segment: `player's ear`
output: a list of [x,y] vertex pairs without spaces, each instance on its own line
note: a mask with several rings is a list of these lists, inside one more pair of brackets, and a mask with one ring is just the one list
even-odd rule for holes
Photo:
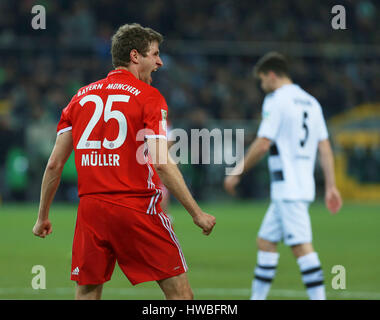
[[139,53],[136,49],[132,49],[130,52],[130,61],[136,64],[138,63],[138,59]]

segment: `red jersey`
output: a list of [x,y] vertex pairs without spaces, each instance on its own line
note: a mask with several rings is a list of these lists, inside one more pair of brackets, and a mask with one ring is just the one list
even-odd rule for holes
[[87,196],[121,205],[150,214],[155,214],[161,212],[159,205],[162,193],[159,187],[159,178],[152,165],[147,160],[148,154],[144,138],[166,138],[167,103],[158,90],[139,80],[129,70],[117,69],[108,74],[107,78],[98,81],[81,88],[68,105],[62,112],[61,118],[57,128],[57,135],[72,129],[76,168],[78,173],[78,193],[79,197]]

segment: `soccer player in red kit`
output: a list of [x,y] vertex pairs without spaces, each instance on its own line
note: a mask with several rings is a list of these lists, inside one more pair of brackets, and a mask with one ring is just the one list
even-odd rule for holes
[[187,267],[185,259],[168,217],[160,208],[162,192],[159,187],[160,180],[182,204],[205,235],[209,235],[215,224],[215,218],[201,210],[191,195],[178,168],[168,155],[166,134],[167,104],[160,92],[151,86],[151,73],[158,70],[163,64],[159,54],[159,45],[163,39],[162,35],[150,28],[144,28],[138,24],[122,25],[112,38],[112,61],[115,69],[105,78],[81,88],[63,111],[57,129],[57,138],[42,180],[40,204],[37,221],[33,229],[35,235],[44,238],[53,231],[48,216],[50,207],[59,184],[63,166],[74,148],[78,178],[78,191],[80,199],[73,243],[71,279],[77,282],[76,299],[100,299],[104,282],[110,280],[116,262],[133,285],[147,281],[157,281],[167,299],[193,299],[193,294],[186,275]]

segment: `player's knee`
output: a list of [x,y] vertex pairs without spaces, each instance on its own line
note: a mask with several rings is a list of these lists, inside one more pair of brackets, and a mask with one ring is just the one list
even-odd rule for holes
[[76,293],[75,298],[77,300],[97,300],[101,299],[102,289],[103,285],[101,284],[99,285],[77,285]]
[[185,273],[180,275],[167,279],[158,282],[165,295],[166,299],[171,300],[193,300],[193,293]]
[[277,251],[277,244],[263,239],[259,237],[258,239],[257,237],[257,246],[260,251],[275,252]]
[[305,244],[301,244],[292,246],[292,251],[295,257],[300,258],[298,257],[304,256],[315,251],[311,243],[303,243]]

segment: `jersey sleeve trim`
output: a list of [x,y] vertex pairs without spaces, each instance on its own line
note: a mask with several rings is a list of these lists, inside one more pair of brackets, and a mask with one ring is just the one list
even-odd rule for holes
[[72,126],[68,127],[62,129],[57,132],[57,136],[65,132],[72,130]]
[[145,138],[159,138],[167,140],[167,137],[164,135],[145,135]]

